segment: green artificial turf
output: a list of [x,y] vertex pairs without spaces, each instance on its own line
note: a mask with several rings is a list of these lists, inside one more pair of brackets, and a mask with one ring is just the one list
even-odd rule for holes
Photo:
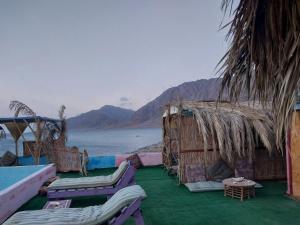
[[[142,206],[143,214],[146,224],[151,225],[172,225],[228,225],[261,225],[272,224],[276,225],[283,224],[300,224],[300,203],[284,196],[286,189],[286,183],[282,182],[262,182],[264,188],[256,191],[256,198],[251,199],[241,202],[237,199],[232,199],[224,196],[222,191],[199,193],[190,193],[184,185],[178,186],[177,181],[174,176],[168,176],[165,170],[160,167],[153,167],[151,168],[145,168],[137,170],[136,180],[146,191],[148,198],[142,202]],[[105,197],[87,197],[75,198],[72,202],[71,207],[81,207],[98,204],[105,202]],[[46,202],[46,197],[35,197],[20,208],[20,210],[41,209]],[[96,170],[90,172],[89,175],[99,175],[111,173],[114,170]],[[61,177],[78,177],[77,173],[62,174]],[[134,224],[133,220],[129,220],[126,224]]]

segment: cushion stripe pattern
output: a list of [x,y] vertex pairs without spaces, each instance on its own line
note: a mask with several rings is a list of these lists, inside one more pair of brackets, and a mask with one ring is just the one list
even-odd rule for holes
[[56,180],[52,183],[49,185],[48,189],[51,190],[55,189],[55,190],[59,189],[80,188],[88,188],[106,186],[111,186],[117,183],[126,170],[128,166],[128,162],[127,161],[123,161],[118,168],[113,174],[105,176],[81,177],[83,178],[64,178]]
[[3,224],[4,225],[68,225],[95,225],[103,223],[110,219],[123,208],[131,204],[135,199],[139,198],[146,199],[146,194],[144,190],[138,185],[134,185],[132,186],[126,187],[120,190],[109,199],[105,204],[96,206],[92,206],[83,208],[76,208],[54,209],[47,209],[31,211],[25,211],[16,213]]

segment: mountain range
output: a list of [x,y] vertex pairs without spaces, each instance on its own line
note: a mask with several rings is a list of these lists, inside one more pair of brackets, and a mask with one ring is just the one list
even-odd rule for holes
[[168,89],[155,99],[146,104],[136,111],[108,105],[106,105],[97,110],[93,110],[67,120],[68,128],[71,129],[108,129],[113,128],[136,127],[160,127],[162,113],[165,105],[173,101],[180,100],[217,100],[219,93],[221,80],[214,78],[210,79],[203,79],[190,82],[186,82],[180,85]]
[[67,124],[69,129],[103,129],[116,128],[126,126],[131,119],[134,112],[133,110],[126,109],[109,105],[106,105],[97,110],[92,110],[88,112],[78,115],[80,116],[73,117],[67,120]]

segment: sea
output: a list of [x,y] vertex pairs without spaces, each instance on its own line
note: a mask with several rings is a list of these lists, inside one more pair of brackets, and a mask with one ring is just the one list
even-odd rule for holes
[[[121,153],[128,153],[136,150],[140,148],[154,144],[162,141],[162,130],[159,128],[144,128],[142,129],[117,129],[103,130],[73,131],[68,131],[67,138],[68,136],[67,146],[77,146],[80,150],[87,149],[89,155],[111,155]],[[8,133],[5,139],[0,140],[0,156],[4,154],[7,151],[15,152],[15,144],[11,136]],[[21,137],[18,143],[19,153],[21,156],[23,151],[22,143],[24,139]],[[26,132],[24,136],[26,140],[34,140],[33,136],[30,132]]]

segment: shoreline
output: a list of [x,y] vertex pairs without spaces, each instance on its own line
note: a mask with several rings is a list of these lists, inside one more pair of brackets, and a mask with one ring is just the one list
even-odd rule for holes
[[157,143],[145,146],[136,150],[129,152],[127,153],[130,154],[145,152],[162,152],[163,145],[162,142],[159,142]]

